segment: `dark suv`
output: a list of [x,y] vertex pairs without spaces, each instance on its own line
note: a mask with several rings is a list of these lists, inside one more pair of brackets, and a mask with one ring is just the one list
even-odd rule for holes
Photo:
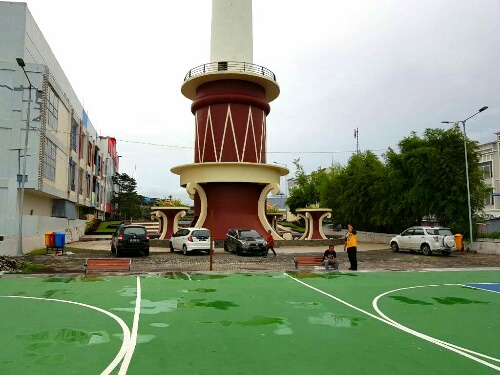
[[141,251],[145,255],[149,255],[149,236],[146,227],[139,225],[126,225],[118,228],[112,237],[111,244],[111,252],[116,254],[117,257],[121,256],[125,251]]
[[258,253],[262,255],[266,255],[267,251],[266,242],[262,236],[256,231],[252,229],[230,229],[228,232],[224,241],[224,251],[232,251],[237,254],[248,253]]

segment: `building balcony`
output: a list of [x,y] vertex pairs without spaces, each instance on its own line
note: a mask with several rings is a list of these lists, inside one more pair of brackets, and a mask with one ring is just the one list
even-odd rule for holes
[[190,69],[184,78],[184,82],[181,89],[183,95],[192,100],[196,99],[196,89],[203,83],[219,80],[233,79],[242,80],[253,82],[258,84],[264,88],[266,93],[266,100],[270,102],[278,97],[280,92],[279,86],[276,79],[276,75],[270,70],[262,66],[246,62],[224,61],[207,63]]

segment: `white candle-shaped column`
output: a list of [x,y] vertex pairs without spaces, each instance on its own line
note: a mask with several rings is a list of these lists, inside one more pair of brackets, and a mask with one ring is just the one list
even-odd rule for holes
[[212,0],[212,7],[211,38],[210,62],[232,61],[253,63],[253,41],[252,18],[252,0]]

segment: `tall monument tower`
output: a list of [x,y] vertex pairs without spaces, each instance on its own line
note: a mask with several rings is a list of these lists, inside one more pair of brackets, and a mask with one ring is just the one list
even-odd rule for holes
[[[195,117],[195,142],[194,163],[175,167],[170,170],[180,176],[180,183],[194,200],[195,214],[192,225],[199,227],[210,225],[210,216],[213,212],[213,239],[222,240],[229,228],[253,228],[262,234],[272,229],[266,218],[266,197],[270,192],[278,193],[280,189],[280,177],[288,174],[288,169],[275,164],[266,164],[266,118],[270,111],[269,103],[278,97],[280,91],[274,73],[265,67],[253,64],[252,5],[252,0],[212,0],[211,48],[210,62],[191,69],[185,77],[181,90],[184,96],[192,100],[191,110]],[[274,233],[275,238],[281,238]]]

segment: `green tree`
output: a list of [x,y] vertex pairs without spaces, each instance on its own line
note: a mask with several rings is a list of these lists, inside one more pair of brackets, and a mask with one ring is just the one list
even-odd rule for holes
[[[435,217],[442,225],[449,226],[455,231],[469,236],[467,193],[465,170],[463,135],[459,127],[455,127],[446,130],[440,129],[426,129],[421,139],[414,133],[399,142],[400,153],[390,149],[386,155],[386,161],[388,169],[388,180],[389,184],[385,187],[388,198],[384,203],[386,211],[394,217],[387,217],[386,226],[397,232],[412,224],[417,224],[425,217]],[[480,212],[484,207],[484,201],[490,191],[482,179],[482,172],[479,168],[477,142],[467,140],[467,155],[471,193],[471,204],[473,212]]]
[[111,203],[118,205],[118,216],[120,220],[136,218],[142,218],[141,206],[142,196],[138,195],[136,191],[137,184],[134,178],[125,173],[121,174],[117,172],[112,178],[113,184],[118,187],[118,192],[114,192]]
[[320,202],[320,187],[326,179],[326,174],[324,170],[320,169],[311,173],[310,176],[306,174],[300,162],[300,157],[293,162],[296,168],[295,175],[295,186],[290,189],[289,196],[286,202],[292,213],[296,214],[296,209],[301,208],[306,208],[308,205]]

